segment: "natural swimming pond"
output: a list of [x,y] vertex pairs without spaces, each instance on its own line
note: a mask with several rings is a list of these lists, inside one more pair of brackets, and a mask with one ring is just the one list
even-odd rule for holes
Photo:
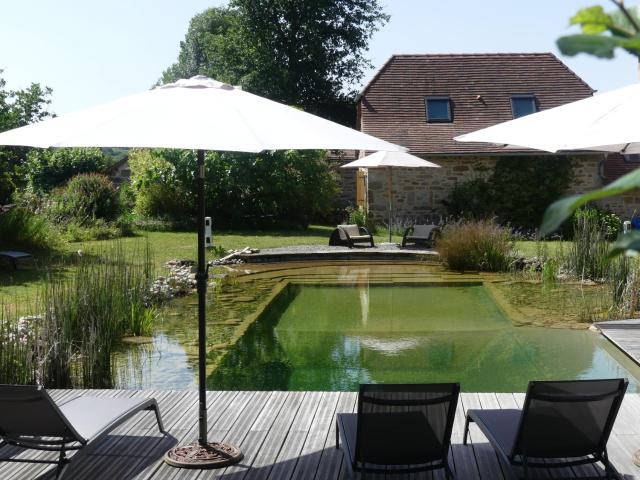
[[[631,391],[638,391],[640,368],[598,334],[587,330],[518,326],[511,316],[515,310],[504,302],[503,296],[479,277],[450,275],[433,268],[370,265],[365,267],[323,266],[258,272],[251,281],[231,285],[229,290],[216,293],[218,300],[208,324],[215,338],[210,337],[208,387],[212,389],[256,390],[356,390],[360,382],[405,383],[459,381],[465,391],[525,391],[528,380],[618,377],[629,377]],[[120,359],[120,367],[135,374],[134,385],[149,388],[187,388],[195,386],[195,299],[185,299],[181,310],[169,311],[152,344],[132,347]]]

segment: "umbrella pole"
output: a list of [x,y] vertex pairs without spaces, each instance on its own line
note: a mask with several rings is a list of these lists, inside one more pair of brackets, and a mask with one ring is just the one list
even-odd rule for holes
[[197,283],[198,303],[198,347],[199,369],[199,442],[202,446],[207,443],[207,418],[206,395],[206,304],[207,276],[205,252],[205,198],[204,175],[204,150],[197,150],[197,203],[198,253],[198,262],[196,278]]
[[220,468],[239,462],[243,457],[242,452],[235,446],[218,442],[208,442],[207,435],[206,368],[206,297],[208,274],[205,252],[205,181],[204,150],[197,150],[197,212],[198,260],[196,277],[198,300],[198,371],[199,411],[198,421],[199,433],[198,441],[187,445],[174,447],[165,454],[164,461],[170,465],[182,468]]
[[388,227],[389,243],[393,242],[392,241],[392,235],[391,231],[392,225],[392,182],[393,181],[392,174],[392,167],[388,167],[388,187],[387,191],[388,195],[388,210],[389,208],[388,217]]

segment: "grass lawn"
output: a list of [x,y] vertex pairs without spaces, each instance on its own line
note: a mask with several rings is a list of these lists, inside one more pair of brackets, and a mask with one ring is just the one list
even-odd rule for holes
[[[0,305],[13,305],[24,311],[21,307],[28,305],[36,299],[39,287],[48,275],[66,276],[71,274],[73,259],[81,250],[83,255],[104,254],[105,250],[118,243],[129,253],[140,256],[148,239],[156,268],[161,269],[168,260],[179,258],[197,259],[197,234],[193,232],[139,232],[137,236],[115,240],[94,241],[81,243],[70,243],[65,247],[65,251],[53,257],[35,254],[34,266],[26,266],[14,272],[8,265],[0,265]],[[333,227],[313,225],[306,230],[252,231],[214,231],[214,245],[220,245],[228,250],[248,247],[261,249],[297,245],[326,245]],[[381,229],[374,237],[376,243],[388,242],[388,234]],[[394,235],[391,239],[395,242],[401,242],[401,236]],[[208,252],[208,259],[213,258],[213,252]]]
[[[96,241],[81,243],[70,243],[65,247],[65,251],[53,257],[36,255],[35,266],[26,266],[16,271],[5,265],[0,266],[0,305],[12,305],[25,312],[27,306],[36,299],[39,287],[48,275],[69,276],[72,272],[73,259],[81,250],[83,255],[104,254],[105,250],[118,243],[133,256],[140,256],[148,238],[156,268],[160,270],[168,260],[178,258],[196,259],[197,234],[193,232],[140,232],[137,236],[115,240]],[[261,249],[297,245],[324,245],[328,243],[328,239],[333,227],[313,225],[306,230],[254,231],[214,231],[214,245],[220,245],[228,250],[248,247]],[[538,255],[541,245],[547,245],[547,255],[555,256],[561,242],[552,242],[545,244],[532,241],[518,241],[515,246],[521,256],[530,257]],[[388,233],[381,228],[374,237],[376,243],[388,242]],[[399,243],[402,239],[400,235],[392,235],[392,241]],[[208,257],[213,259],[213,253],[209,252]]]
[[565,241],[552,241],[548,242],[528,241],[515,241],[515,247],[520,256],[529,257],[539,256],[545,253],[550,257],[557,257],[559,254],[561,249],[566,249],[571,242]]

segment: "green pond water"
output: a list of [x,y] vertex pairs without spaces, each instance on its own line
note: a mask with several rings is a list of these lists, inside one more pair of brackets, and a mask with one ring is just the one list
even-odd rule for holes
[[[627,377],[630,381],[629,391],[638,391],[640,368],[597,333],[586,330],[516,326],[483,283],[478,281],[443,282],[431,274],[403,276],[392,282],[388,271],[377,277],[347,281],[335,272],[311,269],[284,285],[274,298],[267,298],[274,284],[264,280],[237,286],[225,295],[239,300],[245,309],[224,314],[224,297],[211,306],[218,316],[208,320],[217,338],[210,338],[209,361],[217,366],[208,370],[207,386],[212,389],[255,390],[356,390],[360,382],[404,383],[459,381],[464,391],[524,391],[529,380]],[[118,363],[126,386],[150,388],[192,388],[196,386],[195,342],[196,332],[194,299],[190,298],[177,305],[174,312],[158,330],[151,344],[132,347],[122,353]],[[230,338],[242,319],[243,311],[248,314],[259,301],[267,299],[268,305],[248,326],[242,335],[222,348],[215,342]]]

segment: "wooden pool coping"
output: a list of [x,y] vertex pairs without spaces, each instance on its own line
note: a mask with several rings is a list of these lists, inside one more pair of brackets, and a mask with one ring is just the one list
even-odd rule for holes
[[[197,433],[197,391],[111,390],[50,390],[58,403],[82,394],[106,397],[155,397],[158,401],[168,435],[159,434],[153,413],[140,413],[92,447],[89,453],[73,461],[64,479],[133,479],[137,480],[166,479],[260,479],[287,480],[298,479],[335,480],[348,477],[342,451],[335,448],[335,413],[355,411],[357,394],[353,392],[215,391],[208,393],[209,439],[235,444],[243,450],[245,458],[239,465],[218,470],[180,470],[162,463],[163,454],[172,446],[195,440]],[[469,409],[519,408],[524,398],[524,393],[462,393],[456,413],[450,455],[450,461],[459,480],[486,479],[496,480],[515,478],[507,467],[501,464],[483,434],[472,424],[470,446],[461,445],[465,411]],[[608,445],[610,459],[625,480],[640,478],[640,469],[633,464],[632,455],[640,446],[640,395],[627,393]],[[52,467],[36,464],[0,463],[0,478],[7,480],[53,478]],[[593,465],[561,469],[540,469],[538,478],[603,478],[602,469]],[[21,452],[13,447],[3,447],[3,454],[34,458],[48,458],[52,453]],[[444,477],[426,472],[409,478],[436,480]],[[408,476],[389,475],[366,475],[373,479],[402,479]]]
[[601,334],[638,365],[640,365],[640,319],[628,319],[595,323],[594,326],[599,330]]

